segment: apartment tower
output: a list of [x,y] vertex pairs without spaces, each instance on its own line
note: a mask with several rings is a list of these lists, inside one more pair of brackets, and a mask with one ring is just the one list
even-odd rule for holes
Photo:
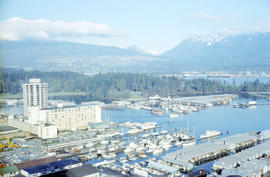
[[46,83],[41,83],[40,79],[32,78],[34,79],[29,79],[29,83],[23,84],[23,91],[24,109],[24,115],[27,116],[28,114],[28,107],[34,106],[38,106],[41,109],[47,107],[48,103],[48,96],[47,92],[48,84]]

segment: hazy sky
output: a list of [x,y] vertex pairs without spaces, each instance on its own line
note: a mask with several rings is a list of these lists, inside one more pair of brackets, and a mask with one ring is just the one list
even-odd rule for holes
[[130,45],[135,45],[145,50],[157,53],[163,52],[173,47],[185,39],[194,35],[221,33],[240,33],[270,31],[270,0],[189,0],[185,1],[177,0],[79,0],[0,0],[1,39],[12,40],[37,39],[51,39],[75,41],[101,45],[112,45],[122,47],[126,47]]

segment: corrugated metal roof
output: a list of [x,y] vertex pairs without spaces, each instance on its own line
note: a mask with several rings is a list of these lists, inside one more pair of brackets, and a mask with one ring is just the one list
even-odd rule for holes
[[54,176],[55,177],[78,177],[87,176],[93,174],[99,173],[99,171],[91,165],[89,164],[90,165],[86,165],[70,169],[66,170],[65,170],[51,174],[45,175],[44,177]]
[[10,131],[14,130],[18,130],[19,129],[9,126],[0,126],[0,132]]
[[41,173],[54,170],[55,169],[63,168],[69,165],[71,165],[75,164],[80,163],[79,161],[72,159],[66,159],[64,160],[58,161],[49,163],[47,164],[31,167],[23,169],[23,170],[28,172],[30,174]]
[[171,173],[172,174],[177,172],[179,170],[176,168],[172,167],[165,164],[157,163],[159,162],[149,161],[148,166],[151,168],[158,169],[156,170],[164,171],[168,173]]
[[19,170],[22,169],[36,166],[45,164],[57,161],[58,159],[54,156],[50,156],[52,157],[49,157],[38,159],[27,161],[20,163],[15,164],[18,168]]

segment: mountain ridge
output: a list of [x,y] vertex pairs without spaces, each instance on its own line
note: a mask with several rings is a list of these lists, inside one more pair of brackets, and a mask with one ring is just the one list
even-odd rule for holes
[[58,41],[36,41],[32,40],[24,41],[0,41],[1,47],[1,53],[2,63],[4,67],[32,68],[42,70],[55,70],[59,71],[66,70],[80,72],[124,72],[169,73],[175,73],[185,71],[192,71],[196,70],[200,71],[239,70],[243,71],[248,70],[270,70],[270,33],[257,33],[255,34],[248,34],[220,36],[216,35],[210,36],[194,36],[183,41],[173,48],[158,56],[150,54],[136,46],[132,46],[124,49],[112,46],[102,46],[70,42]]

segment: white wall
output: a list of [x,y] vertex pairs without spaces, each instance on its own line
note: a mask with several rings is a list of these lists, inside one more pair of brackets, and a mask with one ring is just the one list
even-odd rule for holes
[[45,139],[50,138],[56,138],[57,136],[57,126],[55,125],[48,125],[50,126],[46,125],[48,126],[41,126],[41,138]]

